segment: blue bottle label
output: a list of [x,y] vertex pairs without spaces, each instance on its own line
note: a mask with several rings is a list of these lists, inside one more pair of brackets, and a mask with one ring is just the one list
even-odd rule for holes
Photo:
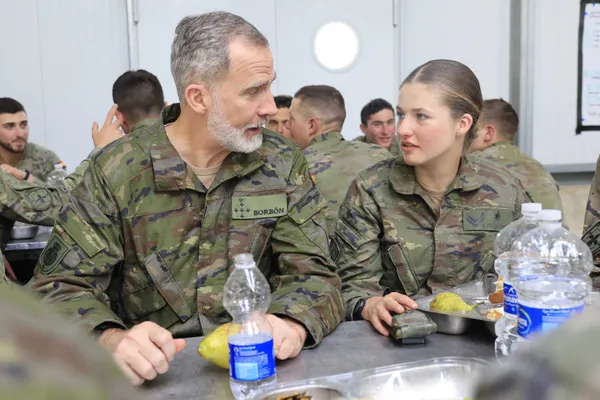
[[230,377],[235,380],[242,381],[253,381],[266,379],[272,377],[276,372],[274,352],[274,345],[273,338],[265,342],[248,345],[237,345],[229,343],[230,365]]
[[518,330],[519,336],[526,338],[530,335],[537,333],[545,333],[554,329],[570,318],[571,316],[582,312],[584,308],[584,304],[576,307],[556,309],[546,308],[538,308],[530,307],[519,304],[518,311]]
[[509,314],[517,317],[517,303],[518,299],[516,289],[510,284],[505,281],[504,284],[504,310],[505,314]]

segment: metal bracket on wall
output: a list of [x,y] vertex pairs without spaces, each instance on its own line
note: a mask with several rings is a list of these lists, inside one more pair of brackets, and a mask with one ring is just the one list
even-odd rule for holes
[[139,21],[139,0],[127,0],[127,22],[128,42],[129,64],[129,69],[133,70],[137,69],[139,64],[138,41],[138,33],[137,28]]

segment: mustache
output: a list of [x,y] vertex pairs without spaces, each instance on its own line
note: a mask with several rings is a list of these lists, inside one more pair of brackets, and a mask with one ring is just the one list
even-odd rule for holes
[[259,128],[263,128],[266,126],[267,120],[268,119],[264,119],[259,122],[260,123],[251,124],[244,126],[243,131],[245,131],[249,129]]

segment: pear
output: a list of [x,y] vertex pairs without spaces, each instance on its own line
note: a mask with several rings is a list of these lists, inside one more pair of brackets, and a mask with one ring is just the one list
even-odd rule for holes
[[431,301],[430,306],[430,310],[443,313],[464,313],[472,311],[475,308],[484,303],[478,303],[472,306],[467,304],[460,296],[455,293],[450,292],[446,292],[438,295]]
[[201,341],[198,347],[198,352],[201,357],[213,363],[222,368],[229,369],[229,358],[228,335],[228,330],[232,323],[227,323],[218,327]]

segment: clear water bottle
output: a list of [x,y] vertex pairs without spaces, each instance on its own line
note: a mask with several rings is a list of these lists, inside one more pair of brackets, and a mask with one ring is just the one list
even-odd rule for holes
[[573,315],[582,311],[591,290],[591,281],[589,274],[593,267],[591,250],[576,236],[563,227],[561,223],[562,215],[559,210],[544,210],[537,215],[539,226],[522,235],[512,246],[509,273],[510,278],[517,290],[518,300],[518,332],[519,340],[524,340],[535,334],[548,332],[560,325]]
[[271,301],[271,290],[268,282],[256,265],[251,254],[241,254],[234,257],[235,266],[225,285],[223,303],[225,308],[232,317],[233,322],[228,332],[228,339],[230,358],[230,385],[232,393],[236,399],[247,399],[253,397],[260,391],[271,388],[277,383],[272,329],[265,316]]
[[53,171],[47,176],[46,181],[47,184],[53,186],[58,185],[63,183],[65,178],[68,176],[65,164],[59,161],[55,166]]
[[499,319],[495,325],[495,331],[497,338],[495,342],[495,351],[497,359],[500,360],[510,354],[512,346],[516,341],[518,336],[517,311],[517,297],[516,290],[511,283],[508,272],[508,259],[510,255],[510,251],[515,241],[525,233],[537,227],[538,223],[536,217],[542,209],[542,205],[538,203],[526,203],[521,205],[521,211],[522,217],[508,225],[499,232],[494,243],[494,250],[498,257],[495,261],[495,270],[499,277],[499,281],[503,281],[504,303],[504,311],[503,316]]

